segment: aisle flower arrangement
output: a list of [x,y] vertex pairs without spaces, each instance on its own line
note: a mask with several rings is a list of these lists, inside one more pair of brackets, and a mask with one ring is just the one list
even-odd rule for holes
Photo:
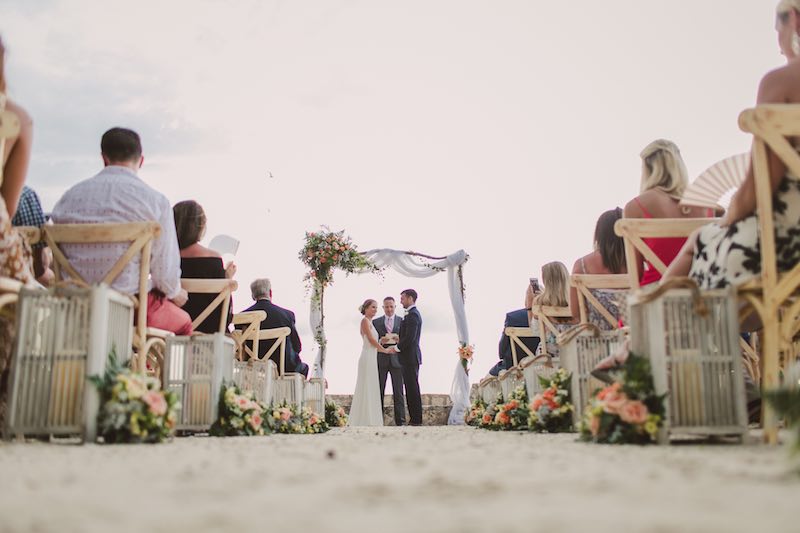
[[495,417],[493,429],[514,431],[525,430],[528,428],[529,410],[528,398],[525,385],[523,383],[513,391],[507,401],[499,405]]
[[347,425],[348,417],[343,407],[338,405],[332,401],[326,401],[325,406],[325,421],[329,427],[343,427]]
[[465,416],[465,423],[470,426],[477,427],[481,424],[482,419],[487,407],[486,403],[481,396],[477,396],[473,401],[469,410]]
[[324,417],[312,412],[309,408],[300,409],[295,405],[288,405],[285,401],[280,404],[272,407],[270,416],[267,416],[267,422],[271,430],[276,433],[289,434],[304,434],[323,433],[329,429]]
[[469,375],[469,368],[473,358],[474,352],[474,345],[470,344],[462,343],[461,344],[458,349],[458,353],[462,367],[463,367],[465,372]]
[[659,430],[663,424],[665,414],[664,403],[664,395],[656,395],[649,360],[631,353],[619,371],[613,372],[613,383],[595,393],[588,407],[580,428],[581,440],[599,443],[620,444],[644,444],[655,442]]
[[106,443],[159,443],[172,436],[177,420],[178,400],[173,392],[160,390],[160,384],[157,379],[134,373],[120,364],[113,349],[109,356],[105,371],[102,376],[92,376],[88,379],[97,387],[100,395],[101,406],[97,417],[98,435]]
[[495,401],[486,405],[479,422],[478,427],[485,429],[497,429],[495,426],[495,419],[499,411],[499,406],[504,404],[504,399],[501,391],[499,392]]
[[217,419],[211,427],[209,433],[213,436],[261,436],[270,433],[270,427],[264,414],[267,410],[266,406],[256,400],[252,392],[242,392],[237,385],[227,385],[222,387],[219,398]]
[[570,400],[571,381],[572,375],[563,369],[559,369],[552,377],[548,378],[539,375],[539,380],[543,388],[543,392],[535,395],[532,400],[529,407],[530,414],[528,422],[528,427],[531,431],[555,433],[572,431],[574,407]]

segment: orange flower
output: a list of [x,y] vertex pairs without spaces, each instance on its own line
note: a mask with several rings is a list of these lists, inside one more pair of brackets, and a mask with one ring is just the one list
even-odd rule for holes
[[492,417],[490,413],[485,413],[482,418],[482,421],[487,424],[491,423],[492,421]]
[[619,408],[619,415],[622,420],[628,423],[635,424],[644,424],[649,413],[647,407],[640,401],[636,400],[634,401],[628,401]]

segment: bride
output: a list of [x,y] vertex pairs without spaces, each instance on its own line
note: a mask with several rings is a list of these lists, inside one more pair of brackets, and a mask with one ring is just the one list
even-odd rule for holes
[[361,322],[360,329],[363,345],[358,364],[358,372],[356,386],[349,415],[348,426],[383,426],[383,413],[381,407],[377,360],[377,352],[390,353],[378,343],[378,336],[372,321],[377,312],[377,301],[368,298],[359,309],[364,317]]

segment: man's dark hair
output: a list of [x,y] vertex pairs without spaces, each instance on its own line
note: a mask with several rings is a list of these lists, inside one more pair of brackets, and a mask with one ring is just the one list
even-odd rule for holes
[[402,295],[405,295],[412,298],[412,299],[416,303],[418,295],[417,292],[413,289],[406,289],[401,292]]
[[390,300],[394,302],[395,300],[392,296],[388,296],[383,299],[383,302],[387,302],[385,301]]
[[116,127],[105,132],[102,137],[101,142],[101,152],[109,162],[126,162],[138,160],[142,154],[142,147],[139,135],[132,130],[124,128]]

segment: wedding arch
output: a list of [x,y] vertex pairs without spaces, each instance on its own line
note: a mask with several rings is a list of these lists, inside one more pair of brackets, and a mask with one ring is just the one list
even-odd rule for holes
[[[359,273],[390,268],[403,275],[414,278],[428,278],[446,272],[450,299],[454,314],[458,339],[460,346],[469,346],[469,334],[465,310],[465,287],[462,268],[470,257],[463,249],[442,258],[414,252],[389,249],[376,249],[358,253],[350,240],[341,232],[306,233],[306,245],[300,253],[300,259],[312,269],[307,278],[311,281],[312,293],[310,308],[310,323],[318,349],[312,372],[314,377],[324,378],[327,343],[324,328],[324,290],[332,281],[333,268],[340,268],[348,273]],[[467,360],[458,359],[456,365],[450,395],[453,406],[448,418],[448,425],[464,424],[464,416],[469,407],[469,385]]]

